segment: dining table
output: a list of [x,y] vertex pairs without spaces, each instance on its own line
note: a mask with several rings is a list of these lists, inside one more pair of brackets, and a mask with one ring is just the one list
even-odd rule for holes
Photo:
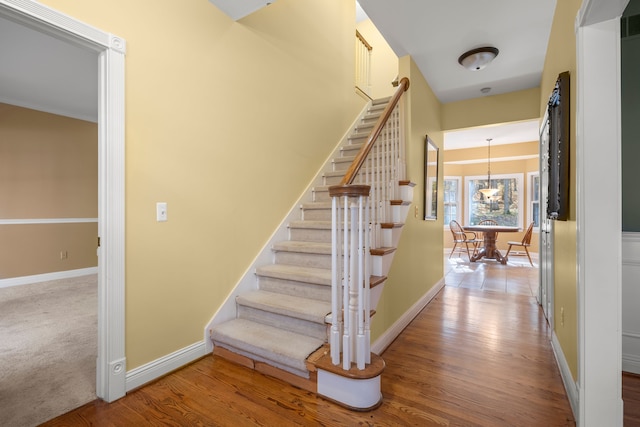
[[515,226],[489,225],[470,225],[466,226],[463,226],[464,231],[479,232],[483,233],[483,240],[484,246],[481,250],[476,252],[471,258],[471,262],[475,262],[483,258],[498,260],[501,264],[507,264],[508,259],[502,255],[496,246],[497,236],[498,233],[511,232],[517,232],[522,231],[522,228]]

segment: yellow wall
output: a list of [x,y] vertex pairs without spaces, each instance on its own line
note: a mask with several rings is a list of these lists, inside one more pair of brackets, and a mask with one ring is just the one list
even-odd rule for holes
[[[152,3],[123,0],[97,0],[89,2],[70,0],[43,0],[45,4],[96,27],[126,39],[126,357],[129,370],[202,340],[203,328],[227,296],[330,153],[365,102],[353,90],[355,3],[341,0],[280,0],[235,23],[207,0],[183,2],[159,0]],[[155,222],[155,202],[168,203],[168,222]]]
[[[429,135],[438,147],[443,147],[443,136],[440,126],[440,104],[412,59],[406,56],[399,59],[400,77],[409,77],[411,85],[406,98],[409,124],[407,147],[408,171],[408,178],[417,184],[414,190],[414,198],[384,291],[376,313],[372,320],[372,339],[376,339],[383,332],[393,325],[415,302],[437,283],[443,277],[442,246],[442,194],[439,190],[438,221],[425,221],[420,218],[423,211],[424,187],[422,183],[425,135]],[[442,162],[440,158],[439,182],[442,183]],[[417,218],[414,214],[416,205],[419,213]]]
[[[98,131],[95,123],[69,118],[0,103],[0,220],[17,220],[69,218],[97,218],[98,164]],[[11,278],[92,267],[96,267],[97,223],[37,224],[5,224],[0,226],[0,279]],[[61,252],[67,256],[62,260]]]
[[443,118],[442,125],[443,130],[453,130],[465,128],[536,119],[540,118],[539,111],[540,88],[533,88],[520,91],[497,95],[476,98],[444,104],[442,108],[442,114]]
[[398,75],[398,58],[369,18],[357,24],[356,28],[372,47],[371,60],[371,97],[375,99],[387,97],[393,95],[395,89],[391,83]]
[[[539,149],[537,141],[522,143],[491,146],[491,174],[501,174],[522,173],[524,188],[521,193],[523,212],[523,231],[518,233],[511,233],[499,235],[497,245],[504,255],[508,247],[508,241],[521,241],[527,226],[529,209],[528,200],[528,195],[531,190],[527,173],[539,171],[538,157]],[[486,148],[471,148],[465,149],[448,150],[444,152],[444,176],[461,176],[462,192],[460,210],[464,222],[466,196],[464,176],[484,176],[487,172],[487,153]],[[444,228],[444,248],[453,248],[452,234],[449,229]],[[537,253],[539,249],[539,233],[534,233],[529,250]],[[537,158],[504,161],[499,158],[518,156],[533,156]],[[452,164],[447,162],[460,162],[469,161],[482,160],[474,163]]]
[[[555,221],[555,272],[554,276],[555,288],[555,331],[574,379],[577,378],[578,359],[577,350],[577,274],[576,243],[576,157],[575,153],[576,119],[576,41],[574,27],[575,17],[581,5],[582,0],[568,0],[557,2],[541,83],[540,113],[542,117],[546,108],[547,102],[559,73],[566,71],[570,72],[571,101],[570,112],[571,116],[570,141],[570,165],[569,216],[568,221]],[[560,311],[564,308],[564,323],[562,325]]]

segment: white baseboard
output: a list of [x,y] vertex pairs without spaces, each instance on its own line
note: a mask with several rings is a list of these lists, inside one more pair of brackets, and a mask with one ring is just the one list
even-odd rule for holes
[[126,390],[128,392],[143,385],[159,378],[200,358],[207,354],[206,347],[204,341],[200,341],[189,346],[167,355],[141,366],[128,371],[125,376]]
[[551,344],[561,375],[563,382],[574,417],[578,425],[580,425],[578,418],[579,418],[579,392],[577,384],[574,380],[558,339],[555,330],[552,334]]
[[97,274],[98,268],[96,267],[90,267],[81,269],[63,271],[27,276],[18,277],[14,278],[0,279],[0,288],[43,282],[47,281],[63,279],[77,277],[86,275]]
[[622,358],[622,369],[623,371],[640,375],[640,357],[634,354],[625,354],[623,351]]
[[420,312],[435,296],[445,285],[444,278],[442,278],[415,303],[388,329],[372,344],[371,349],[372,352],[379,355],[390,345]]

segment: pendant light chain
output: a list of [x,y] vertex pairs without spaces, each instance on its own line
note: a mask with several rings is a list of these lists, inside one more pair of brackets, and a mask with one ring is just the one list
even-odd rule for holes
[[490,151],[490,146],[492,138],[489,138],[487,139],[488,143],[488,177],[487,188],[491,188],[490,177],[490,158],[491,160]]

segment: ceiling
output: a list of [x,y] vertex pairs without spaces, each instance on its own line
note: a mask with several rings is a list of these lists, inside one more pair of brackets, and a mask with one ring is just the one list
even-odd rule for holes
[[96,52],[78,47],[4,18],[0,15],[0,55],[2,62],[0,69],[0,102],[90,121],[97,122],[98,108],[98,57]]
[[[440,101],[444,103],[520,90],[539,86],[556,0],[393,0],[359,0],[358,19],[369,16],[398,56],[411,55]],[[0,54],[3,59],[0,69],[0,102],[10,104],[97,122],[98,88],[97,54],[0,17]],[[450,132],[445,135],[445,150],[486,144],[486,138],[493,138],[492,144],[537,140],[537,121],[515,125],[487,127]],[[489,66],[479,71],[469,71],[458,65],[457,58],[465,51],[485,45],[497,47],[501,52]],[[491,87],[488,95],[481,94],[480,88]],[[252,12],[253,5],[247,11],[235,12],[241,15]],[[230,4],[234,1],[218,0]]]
[[[445,103],[539,87],[555,8],[556,0],[393,0],[358,0],[357,19],[370,18],[398,57],[410,54],[440,102]],[[538,140],[538,121],[517,124],[489,126],[445,133],[444,149],[465,148],[475,146],[486,146],[486,138],[493,138],[492,144],[524,142]],[[483,46],[497,47],[500,52],[494,61],[481,71],[469,71],[458,64],[458,57],[466,51]],[[491,88],[488,94],[482,94],[481,88]]]

